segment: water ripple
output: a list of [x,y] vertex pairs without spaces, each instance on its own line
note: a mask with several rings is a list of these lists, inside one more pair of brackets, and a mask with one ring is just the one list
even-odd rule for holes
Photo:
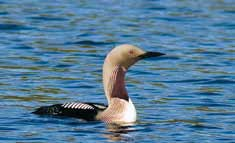
[[114,43],[108,42],[93,41],[89,40],[82,40],[84,41],[70,42],[64,44],[68,44],[83,45],[91,45],[95,46],[104,45],[111,45],[109,44],[114,45]]
[[26,26],[17,24],[0,24],[0,30],[6,31],[13,30],[11,31],[15,30],[13,31],[22,30],[31,30],[34,28]]
[[[0,107],[0,141],[5,142],[88,142],[183,142],[211,142],[215,143],[228,142],[234,142],[235,94],[235,71],[234,64],[235,44],[234,1],[230,0],[224,1],[219,0],[213,1],[175,1],[171,0],[161,1],[154,0],[140,1],[78,1],[31,1],[27,0],[19,1],[0,1]],[[102,65],[106,54],[115,46],[124,43],[128,43],[141,47],[147,51],[157,51],[167,54],[159,58],[153,58],[139,62],[128,71],[126,79],[128,93],[136,107],[138,115],[138,120],[136,124],[123,126],[107,125],[101,122],[87,122],[72,118],[55,118],[48,116],[37,116],[30,113],[37,107],[72,101],[85,101],[107,103],[102,86]]]

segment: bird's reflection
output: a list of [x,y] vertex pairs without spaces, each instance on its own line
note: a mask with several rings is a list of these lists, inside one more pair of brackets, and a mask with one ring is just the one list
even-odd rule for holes
[[120,124],[122,125],[118,124],[107,124],[107,130],[108,132],[104,134],[105,137],[112,141],[132,141],[134,140],[132,136],[128,133],[131,132],[136,131],[135,126],[135,124]]

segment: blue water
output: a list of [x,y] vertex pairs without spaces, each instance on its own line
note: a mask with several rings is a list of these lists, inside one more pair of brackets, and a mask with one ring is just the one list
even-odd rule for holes
[[[46,1],[34,0],[0,0],[0,142],[85,142],[89,143],[98,142],[157,142],[161,143],[176,142],[194,143],[207,142],[220,143],[224,142],[229,143],[235,142],[235,2],[231,0],[188,1],[184,0],[147,0],[143,1],[137,0],[122,1],[116,0],[84,1],[50,0]],[[89,101],[107,103],[103,93],[102,78],[102,65],[106,54],[115,46],[124,43],[129,43],[150,51],[159,51],[168,55],[158,59],[151,59],[139,62],[129,70],[126,78],[128,91],[138,111],[138,120],[135,125],[124,127],[112,126],[99,122],[86,122],[71,118],[65,119],[61,118],[43,117],[31,114],[36,107],[70,101]]]

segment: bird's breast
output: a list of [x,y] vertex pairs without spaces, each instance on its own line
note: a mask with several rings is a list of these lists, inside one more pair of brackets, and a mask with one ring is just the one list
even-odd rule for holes
[[102,112],[98,114],[97,119],[109,123],[128,123],[135,122],[136,120],[136,110],[134,105],[131,100],[130,98],[129,101],[127,101],[123,99],[117,98],[113,98],[110,103],[107,109]]

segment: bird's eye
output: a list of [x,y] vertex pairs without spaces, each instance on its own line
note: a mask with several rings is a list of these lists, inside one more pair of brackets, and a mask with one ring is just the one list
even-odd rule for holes
[[134,54],[134,51],[133,50],[129,50],[129,54],[132,55]]

